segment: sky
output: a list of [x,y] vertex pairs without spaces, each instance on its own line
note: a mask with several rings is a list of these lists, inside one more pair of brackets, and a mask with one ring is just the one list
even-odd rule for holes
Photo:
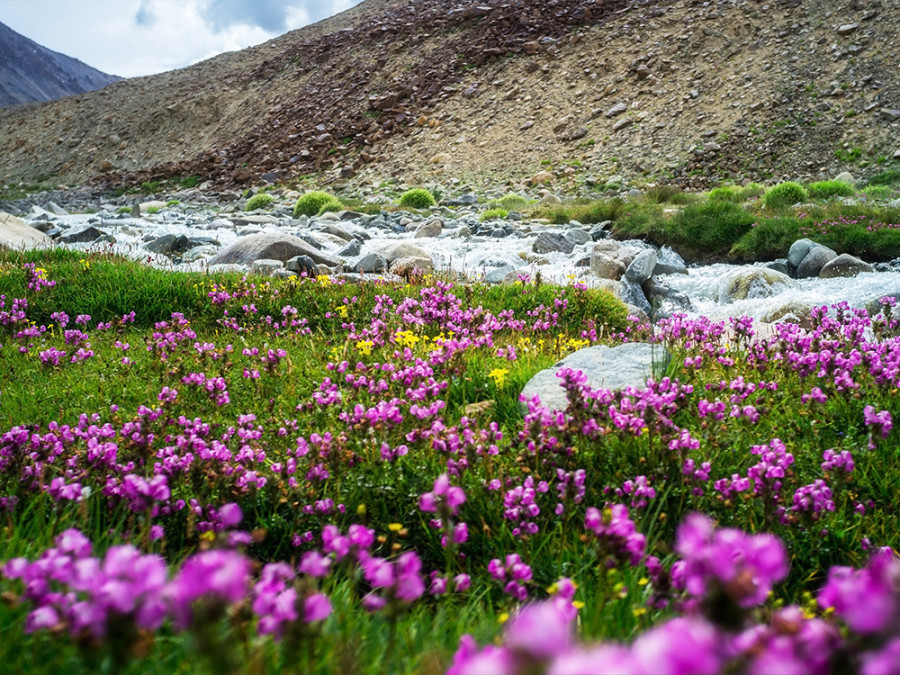
[[106,73],[127,77],[149,75],[187,66],[224,52],[242,49],[269,40],[286,32],[333,15],[358,4],[361,0],[0,0],[0,23],[50,49],[78,59],[88,65]]

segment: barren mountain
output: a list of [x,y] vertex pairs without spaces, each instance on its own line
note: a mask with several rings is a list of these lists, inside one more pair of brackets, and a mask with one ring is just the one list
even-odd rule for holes
[[900,160],[900,3],[876,0],[464,0],[366,0],[348,12],[258,46],[161,75],[120,81],[102,90],[28,108],[0,110],[0,181],[99,182],[110,184],[197,175],[221,185],[242,185],[312,174],[321,181],[426,183],[456,177],[474,181],[521,180],[548,168],[561,189],[606,182],[615,177],[705,185],[728,178],[747,180],[825,177],[846,169],[863,174]]
[[0,107],[23,103],[51,100],[101,88],[121,78],[103,73],[73,58],[48,49],[21,35],[0,22]]

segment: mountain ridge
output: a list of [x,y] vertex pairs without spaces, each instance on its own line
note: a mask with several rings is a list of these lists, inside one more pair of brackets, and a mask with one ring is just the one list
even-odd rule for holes
[[575,193],[601,184],[633,179],[703,186],[727,180],[764,180],[830,177],[843,170],[867,173],[900,160],[900,76],[897,72],[900,5],[872,0],[719,0],[565,0],[461,2],[366,0],[347,12],[258,46],[163,75],[121,81],[97,92],[33,107],[28,114],[0,110],[0,181],[25,180],[38,175],[51,180],[116,185],[195,175],[219,185],[236,186],[308,176],[321,183],[374,184],[387,179],[409,184],[446,181],[450,177],[498,182],[546,180]]
[[0,22],[0,107],[26,103],[48,101],[101,88],[122,78],[104,73],[70,56],[51,50],[16,32]]

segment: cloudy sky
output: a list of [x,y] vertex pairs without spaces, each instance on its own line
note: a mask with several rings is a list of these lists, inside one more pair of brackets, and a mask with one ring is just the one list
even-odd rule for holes
[[266,41],[288,31],[325,18],[358,4],[362,0],[0,0],[0,21],[19,33],[48,48],[76,58],[101,71],[126,77],[148,75],[186,66],[226,51],[237,50]]

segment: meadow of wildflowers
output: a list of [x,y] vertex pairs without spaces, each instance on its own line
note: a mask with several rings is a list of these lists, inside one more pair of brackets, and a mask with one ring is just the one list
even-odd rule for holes
[[[748,318],[720,322],[676,316],[650,329],[626,318],[623,307],[605,293],[531,282],[491,289],[428,277],[405,284],[351,283],[327,277],[269,281],[228,277],[156,276],[118,260],[34,254],[0,264],[0,485],[2,593],[0,658],[15,672],[207,672],[694,673],[900,673],[900,567],[895,510],[900,492],[896,416],[900,345],[892,299],[873,317],[842,304],[815,309],[809,332],[787,323],[761,338]],[[560,371],[570,405],[551,413],[531,400],[521,414],[518,394],[531,375],[587,344],[656,341],[671,353],[667,367],[642,390],[591,390],[578,372]],[[109,290],[112,269],[129,269],[130,288]]]

